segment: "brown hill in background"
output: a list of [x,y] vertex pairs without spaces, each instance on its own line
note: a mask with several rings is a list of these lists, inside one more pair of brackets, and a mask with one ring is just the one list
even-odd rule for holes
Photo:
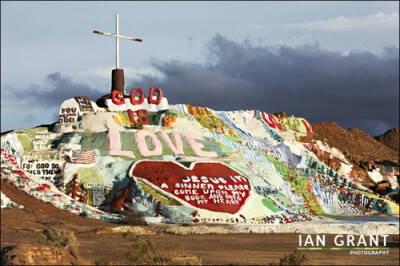
[[371,136],[359,129],[355,128],[351,128],[347,130],[341,127],[335,122],[320,122],[312,125],[314,133],[313,139],[320,140],[326,143],[330,146],[339,149],[353,165],[355,174],[361,178],[363,185],[369,187],[375,183],[369,178],[367,171],[367,166],[369,161],[373,161],[378,164],[389,166],[399,166],[399,153],[382,143],[376,140]]
[[384,144],[390,148],[398,152],[399,152],[399,148],[400,144],[399,141],[400,133],[400,129],[398,128],[393,128],[382,134],[381,135],[374,137],[377,141],[378,141]]
[[315,133],[314,138],[322,141],[326,141],[331,147],[335,147],[342,151],[351,161],[356,162],[362,162],[360,163],[371,161],[381,164],[394,166],[399,164],[399,157],[397,152],[380,142],[361,130],[356,128],[351,128],[347,130],[341,127],[336,122],[322,122],[311,125]]

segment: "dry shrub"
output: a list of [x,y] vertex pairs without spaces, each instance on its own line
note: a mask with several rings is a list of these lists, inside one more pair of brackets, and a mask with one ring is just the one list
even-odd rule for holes
[[280,265],[300,265],[305,262],[307,261],[307,259],[304,254],[300,252],[297,250],[294,251],[294,252],[287,254],[285,254],[283,258],[280,258],[279,266]]
[[120,214],[123,222],[129,224],[127,225],[136,226],[147,226],[147,222],[145,220],[143,213],[139,213],[131,211],[127,212]]
[[169,256],[169,261],[171,264],[178,265],[202,265],[202,259],[196,256],[184,256],[185,251],[181,246],[177,246],[174,248],[172,248],[168,250]]
[[[159,247],[152,242],[149,238],[139,235],[133,235],[130,240],[132,244],[131,249],[129,249],[126,255],[130,263],[137,265],[143,264],[162,265],[162,261],[160,253],[161,253]],[[123,234],[123,237],[131,236],[131,234]]]
[[147,264],[154,265],[201,265],[202,263],[201,259],[196,256],[183,256],[184,249],[179,246],[174,248],[168,249],[165,253],[159,246],[146,236],[140,235],[133,235],[130,233],[125,233],[122,237],[131,237],[130,240],[132,244],[132,248],[126,253],[128,259],[132,264],[139,265]]
[[39,242],[44,244],[51,245],[59,247],[63,247],[70,251],[73,256],[77,258],[77,248],[79,244],[78,241],[75,236],[74,232],[69,230],[63,229],[59,229],[52,227],[50,227],[43,230],[39,237]]

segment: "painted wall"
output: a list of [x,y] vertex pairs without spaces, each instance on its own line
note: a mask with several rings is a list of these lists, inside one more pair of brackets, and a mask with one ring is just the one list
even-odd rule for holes
[[[298,142],[298,136],[313,132],[310,123],[302,118],[276,116],[256,111],[237,111],[233,112],[215,111],[208,108],[191,105],[169,105],[167,99],[159,95],[148,99],[141,94],[128,98],[122,98],[117,95],[108,101],[108,108],[101,108],[85,97],[76,97],[65,101],[60,108],[60,120],[52,132],[39,132],[27,129],[1,136],[2,160],[7,161],[10,167],[19,167],[21,172],[1,172],[17,182],[23,177],[50,182],[59,192],[70,200],[63,205],[67,210],[72,202],[80,202],[79,211],[90,210],[94,206],[98,209],[109,211],[129,210],[143,213],[146,217],[158,217],[165,222],[276,223],[283,223],[312,220],[317,215],[360,216],[367,210],[398,215],[398,205],[378,197],[357,182],[346,169],[349,165],[343,162],[341,168],[335,171],[319,160],[312,150],[312,146]],[[344,158],[339,150],[328,149],[338,159]],[[326,149],[323,143],[315,143],[321,150]],[[92,215],[109,219],[113,215]]]

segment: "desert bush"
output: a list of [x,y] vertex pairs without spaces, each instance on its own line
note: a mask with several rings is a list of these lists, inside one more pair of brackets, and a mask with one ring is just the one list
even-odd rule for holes
[[39,242],[44,244],[51,245],[59,247],[63,247],[70,251],[72,255],[76,257],[77,255],[77,248],[79,244],[78,241],[75,236],[74,232],[69,230],[63,229],[59,229],[51,227],[50,227],[43,230],[39,237]]
[[144,217],[143,213],[134,212],[132,211],[128,211],[130,212],[125,212],[120,214],[121,217],[123,222],[129,225],[136,226],[146,226],[147,224]]
[[139,235],[133,235],[130,233],[125,233],[122,237],[131,237],[130,240],[132,244],[131,249],[125,254],[130,262],[130,263],[138,265],[146,264],[157,265],[201,265],[202,263],[201,259],[196,256],[183,256],[184,249],[179,246],[172,248],[168,249],[167,251],[163,250],[149,238],[145,236]]
[[196,256],[184,256],[185,251],[181,246],[177,246],[168,250],[169,256],[169,262],[174,265],[202,265],[202,259]]
[[279,266],[280,265],[300,265],[306,261],[307,261],[307,259],[304,254],[300,252],[297,250],[294,251],[294,252],[287,254],[285,254],[283,258],[280,258]]
[[131,236],[130,240],[132,244],[131,247],[126,254],[127,257],[130,262],[131,263],[136,265],[141,264],[163,265],[163,261],[161,255],[161,251],[157,245],[152,242],[149,238],[139,235],[124,234],[123,237]]

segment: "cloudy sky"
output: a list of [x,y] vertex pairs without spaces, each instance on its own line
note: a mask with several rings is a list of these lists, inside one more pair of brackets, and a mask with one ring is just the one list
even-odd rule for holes
[[170,103],[189,103],[206,106],[218,110],[255,109],[271,113],[284,111],[289,115],[304,117],[313,123],[323,121],[335,121],[344,128],[357,127],[372,135],[381,134],[390,128],[399,126],[399,2],[197,2],[7,2],[1,1],[1,131],[30,127],[56,121],[59,107],[63,100],[78,95],[87,96],[94,100],[110,91],[112,70],[115,66],[115,39],[93,34],[93,30],[115,32],[115,12],[120,14],[120,34],[141,38],[143,43],[120,40],[120,66],[125,69],[126,89],[160,87]]

